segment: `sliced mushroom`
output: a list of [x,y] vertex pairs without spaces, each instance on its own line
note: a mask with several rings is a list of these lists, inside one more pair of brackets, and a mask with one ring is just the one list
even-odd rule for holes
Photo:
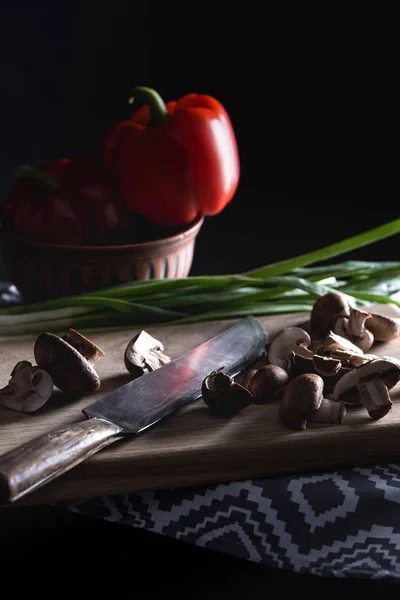
[[202,398],[206,404],[215,415],[227,417],[231,416],[250,405],[252,400],[252,394],[245,388],[228,375],[219,371],[214,371],[204,379],[202,386]]
[[317,299],[313,306],[310,316],[310,321],[311,337],[314,339],[324,338],[328,334],[330,330],[333,330],[337,319],[341,317],[348,317],[350,307],[346,297],[339,293],[335,292],[330,292]]
[[340,361],[334,358],[325,356],[314,355],[313,359],[313,363],[316,371],[320,376],[329,378],[335,376],[341,371],[342,365]]
[[326,336],[323,341],[323,351],[329,353],[332,357],[332,353],[337,350],[346,351],[350,352],[357,355],[362,355],[364,354],[363,350],[348,339],[340,335],[336,334],[331,330]]
[[344,403],[338,402],[334,402],[328,399],[324,398],[324,381],[319,375],[312,373],[307,373],[292,379],[283,392],[280,404],[279,413],[280,418],[287,427],[297,430],[306,430],[308,422],[313,422],[335,424],[341,424],[347,411]]
[[371,313],[366,321],[366,326],[373,335],[376,341],[387,342],[400,336],[400,319]]
[[349,368],[344,366],[340,360],[327,356],[315,354],[313,357],[306,357],[293,353],[291,372],[293,378],[305,373],[314,373],[322,377],[324,384],[324,392],[327,394],[331,394],[335,386],[340,377],[341,377],[350,370]]
[[312,357],[315,354],[307,348],[311,341],[310,335],[304,330],[298,327],[290,326],[281,330],[272,341],[268,349],[268,359],[269,363],[280,367],[290,374],[292,352],[301,352]]
[[59,336],[48,332],[44,332],[37,337],[34,346],[34,355],[37,365],[49,373],[53,380],[54,384],[62,391],[68,394],[81,396],[97,390],[100,386],[100,379],[91,362],[105,353],[101,351],[90,351],[89,356],[89,360],[67,341]]
[[364,352],[368,351],[372,346],[374,342],[374,336],[370,330],[366,328],[366,322],[370,315],[369,312],[356,308],[350,307],[350,312],[349,317],[341,317],[337,320],[333,330],[337,334],[349,340]]
[[358,367],[341,378],[336,385],[333,392],[333,400],[343,402],[348,405],[364,404],[371,418],[378,419],[386,415],[392,409],[392,402],[389,395],[389,390],[393,388],[400,379],[400,367],[392,361],[384,359],[376,359]]
[[141,331],[130,340],[125,350],[124,357],[125,368],[136,378],[144,374],[157,369],[170,362],[171,358],[164,353],[164,347],[162,343],[150,335],[145,331]]
[[67,333],[62,336],[62,339],[68,343],[80,353],[90,364],[94,365],[99,359],[105,355],[104,351],[95,344],[90,340],[74,329],[70,328]]
[[330,357],[340,360],[343,366],[350,369],[356,368],[366,363],[379,358],[377,355],[371,354],[354,354],[348,351],[338,349],[332,350],[329,354]]
[[11,373],[11,377],[7,386],[0,390],[0,406],[16,411],[28,413],[37,411],[48,401],[52,394],[53,390],[53,382],[51,376],[44,370],[32,365],[29,361],[20,361],[15,366]]
[[264,404],[272,402],[283,390],[289,382],[289,374],[282,368],[276,365],[269,364],[255,371],[255,372],[248,383],[247,381],[245,386],[253,396],[252,403],[257,404]]

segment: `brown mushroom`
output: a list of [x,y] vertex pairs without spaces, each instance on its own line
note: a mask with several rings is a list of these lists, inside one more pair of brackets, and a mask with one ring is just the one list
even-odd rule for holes
[[150,335],[145,331],[141,331],[130,340],[126,347],[124,355],[124,361],[126,369],[136,378],[144,374],[157,369],[170,362],[171,358],[164,353],[164,347],[162,343]]
[[283,392],[279,409],[279,417],[286,426],[292,429],[299,430],[306,430],[308,422],[313,422],[335,424],[341,424],[346,413],[346,408],[344,403],[337,403],[325,398],[324,397],[324,381],[319,375],[312,373],[306,373],[292,379]]
[[280,367],[290,374],[292,352],[301,352],[307,355],[313,356],[314,353],[307,348],[307,347],[311,341],[309,334],[301,328],[293,326],[289,326],[282,329],[275,337],[272,341],[268,349],[268,359],[269,363]]
[[398,364],[386,359],[376,359],[362,365],[353,370],[341,378],[336,385],[333,392],[333,401],[338,401],[343,402],[348,405],[364,404],[371,418],[375,419],[379,419],[386,415],[392,408],[392,402],[388,391],[396,385],[400,378],[400,368]]
[[400,319],[371,313],[370,314],[366,321],[366,326],[373,335],[376,341],[383,342],[388,342],[400,336]]
[[257,404],[264,404],[272,402],[283,390],[289,382],[289,375],[284,369],[276,365],[269,364],[255,371],[249,382],[243,383],[244,387],[246,387],[253,396],[252,403]]
[[[100,379],[93,366],[94,361],[105,354],[100,348],[93,350],[91,341],[88,346],[81,335],[78,333],[79,343],[78,347],[82,350],[83,354],[79,351],[65,339],[49,332],[44,332],[37,337],[34,346],[34,355],[37,365],[49,373],[53,380],[55,386],[65,393],[79,396],[87,394],[97,390],[100,386]],[[69,339],[77,339],[74,333]],[[85,356],[86,352],[86,348],[88,348],[87,357]]]
[[202,398],[206,404],[215,415],[227,417],[231,416],[250,405],[252,400],[252,394],[245,388],[228,375],[219,371],[214,371],[204,379],[202,386]]
[[44,370],[32,365],[29,361],[20,361],[15,366],[11,373],[11,377],[8,384],[4,388],[0,390],[0,406],[16,411],[27,413],[34,412],[41,408],[48,400],[51,396],[53,391],[53,382],[51,376]]
[[335,333],[349,340],[364,352],[368,351],[372,346],[374,342],[374,336],[370,330],[366,326],[366,322],[370,315],[369,312],[356,308],[350,307],[350,312],[349,317],[342,317],[338,318],[333,329]]
[[318,298],[314,304],[310,316],[310,323],[311,337],[314,339],[319,339],[325,337],[329,331],[333,329],[338,318],[343,317],[348,317],[350,307],[346,297],[339,293],[335,292],[330,292]]

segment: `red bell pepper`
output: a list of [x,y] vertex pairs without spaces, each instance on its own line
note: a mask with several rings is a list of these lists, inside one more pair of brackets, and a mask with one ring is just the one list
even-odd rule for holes
[[14,186],[10,194],[3,202],[0,208],[0,217],[3,229],[27,239],[64,245],[95,245],[127,243],[133,241],[133,217],[110,173],[97,161],[91,158],[79,156],[71,159],[58,159],[47,164],[43,170],[24,165],[16,169]]
[[231,121],[226,111],[219,101],[208,95],[187,94],[175,102],[170,102],[165,105],[158,93],[149,88],[137,87],[134,91],[134,99],[145,103],[126,120],[116,123],[106,135],[103,147],[103,162],[114,174],[127,204],[136,212],[142,214],[158,225],[179,226],[188,224],[200,215],[207,216],[219,214],[233,197],[239,182],[240,166],[237,143]]

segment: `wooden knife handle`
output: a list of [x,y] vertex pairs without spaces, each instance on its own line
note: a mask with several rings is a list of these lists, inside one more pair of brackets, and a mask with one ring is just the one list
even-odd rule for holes
[[90,418],[80,422],[71,424],[40,436],[0,456],[0,503],[13,502],[66,472],[98,451],[122,437],[121,428],[101,418]]

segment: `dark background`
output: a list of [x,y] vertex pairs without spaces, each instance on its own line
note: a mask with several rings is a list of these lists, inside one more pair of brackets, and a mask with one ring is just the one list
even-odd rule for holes
[[[237,272],[318,248],[398,217],[399,180],[397,131],[380,117],[383,111],[365,110],[363,90],[357,88],[360,69],[365,69],[365,61],[347,41],[355,31],[341,22],[339,31],[329,31],[322,16],[323,27],[316,27],[311,14],[290,12],[277,14],[265,3],[247,2],[241,4],[210,2],[114,2],[3,2],[0,6],[0,202],[11,189],[13,167],[24,162],[39,167],[49,160],[84,152],[98,156],[105,129],[129,114],[128,98],[134,84],[155,87],[167,102],[189,92],[208,93],[221,100],[230,115],[237,135],[242,170],[239,188],[231,204],[218,216],[206,219],[198,240],[191,274]],[[153,585],[192,598],[214,593],[221,597],[234,597],[234,591],[262,590],[274,575],[284,590],[292,580],[307,587],[311,578],[298,578],[182,546],[170,540],[54,512],[49,506],[34,510],[1,511],[2,551],[11,561],[34,556],[39,546],[44,562],[81,565],[91,559],[140,571],[150,562],[162,575]],[[396,237],[352,253],[351,258],[400,260]],[[336,582],[341,591],[382,590],[369,582],[363,588]],[[167,577],[178,569],[182,575],[179,581]],[[0,278],[8,277],[0,259]],[[324,589],[324,582],[314,582],[315,589]]]
[[[106,128],[131,112],[127,101],[134,84],[155,87],[167,102],[191,91],[215,95],[229,111],[237,136],[241,162],[241,182],[232,203],[217,217],[207,219],[198,241],[193,273],[235,272],[312,249],[397,218],[400,183],[398,167],[398,135],[379,102],[374,100],[374,109],[364,113],[372,96],[373,72],[371,63],[369,77],[371,89],[358,88],[359,78],[368,60],[348,45],[346,26],[340,23],[340,45],[334,26],[317,29],[306,12],[281,14],[268,8],[262,13],[259,4],[250,0],[244,7],[218,2],[130,2],[118,0],[104,3],[65,2],[62,9],[49,1],[2,3],[0,11],[0,90],[1,94],[0,179],[0,199],[10,191],[13,167],[24,162],[39,167],[49,160],[82,152],[98,155]],[[393,240],[363,250],[354,258],[397,258],[397,243]],[[349,27],[348,38],[355,34]]]

